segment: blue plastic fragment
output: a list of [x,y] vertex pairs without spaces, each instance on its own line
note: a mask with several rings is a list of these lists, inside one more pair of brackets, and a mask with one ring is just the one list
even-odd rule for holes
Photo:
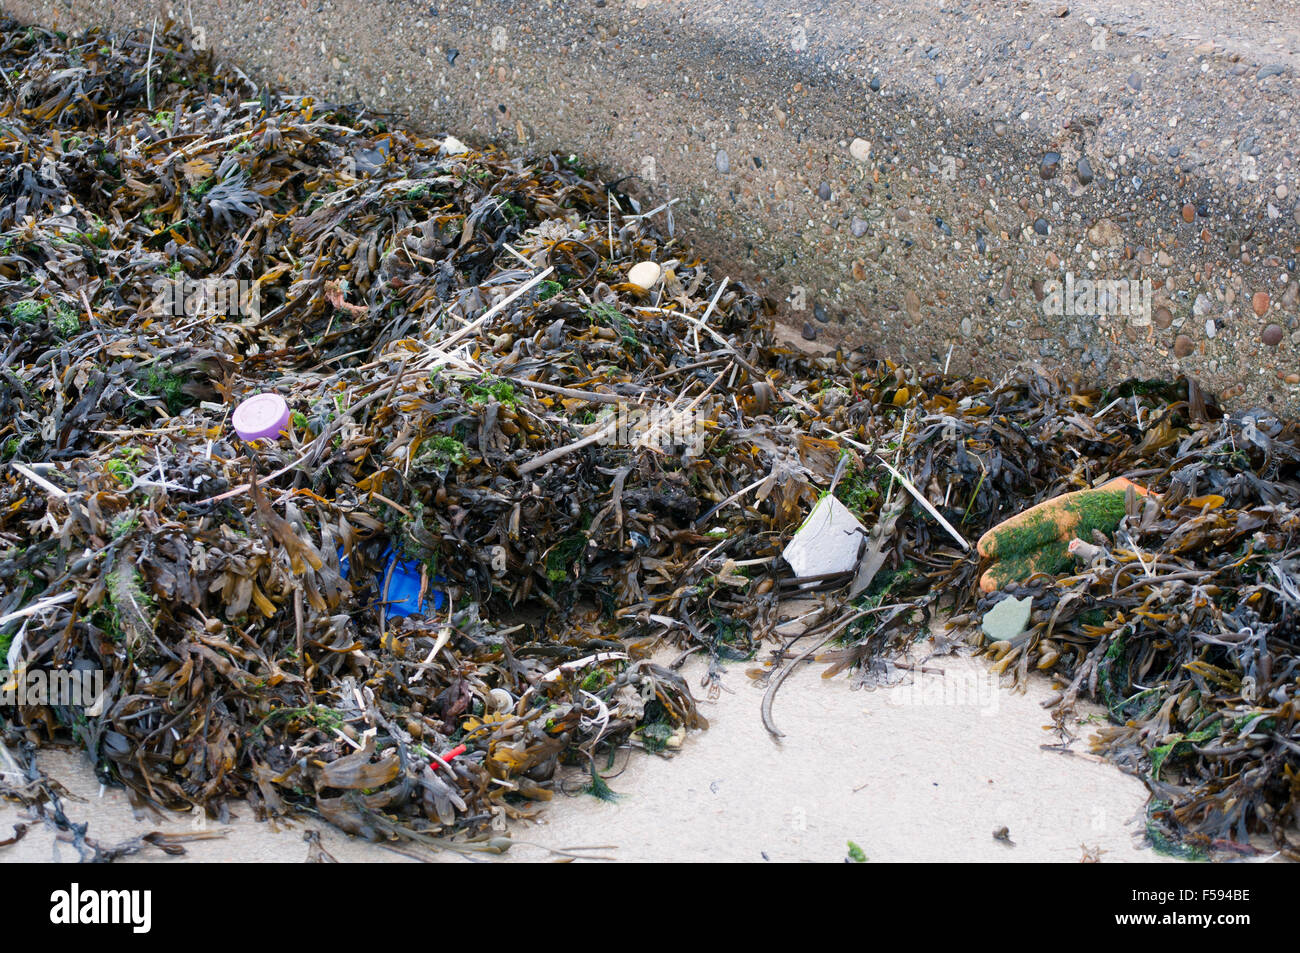
[[[389,579],[387,592],[380,597],[385,602],[387,614],[391,616],[406,616],[420,614],[428,607],[440,612],[446,604],[445,592],[432,588],[427,591],[424,604],[420,603],[421,573],[421,562],[411,559],[399,559],[391,549],[386,552],[388,558],[384,571],[379,578],[381,590],[385,576]],[[432,581],[446,583],[445,577],[435,576]]]
[[[442,590],[432,589],[426,591],[425,605],[420,604],[419,596],[421,581],[421,562],[411,559],[399,559],[391,547],[383,553],[387,558],[383,571],[377,575],[377,588],[382,590],[385,577],[389,580],[387,593],[381,596],[381,602],[385,602],[388,616],[404,616],[421,614],[427,607],[439,612],[446,606],[446,595]],[[348,577],[351,563],[340,545],[338,552],[340,563],[340,574],[345,581]],[[446,583],[446,577],[434,576],[432,582]]]

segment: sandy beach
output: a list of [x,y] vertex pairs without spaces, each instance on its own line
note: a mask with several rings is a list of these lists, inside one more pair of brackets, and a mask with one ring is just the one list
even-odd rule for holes
[[[775,742],[760,724],[762,689],[744,673],[753,663],[729,664],[714,699],[698,687],[707,666],[693,658],[682,667],[711,726],[692,733],[671,757],[621,751],[608,781],[618,800],[607,803],[585,794],[557,794],[536,823],[512,824],[513,848],[492,862],[545,861],[565,850],[621,861],[837,862],[844,859],[853,840],[871,861],[1079,862],[1086,854],[1106,862],[1148,862],[1168,860],[1142,843],[1145,786],[1088,754],[1082,739],[1074,745],[1076,756],[1042,749],[1058,740],[1040,703],[1053,690],[1048,678],[1035,677],[1023,695],[996,685],[983,660],[948,655],[926,663],[944,674],[902,674],[899,683],[871,691],[850,691],[846,675],[822,680],[823,664],[807,664],[786,681],[775,701],[774,718],[786,737]],[[188,844],[186,856],[172,859],[151,848],[127,860],[137,862],[301,862],[308,857],[305,831],[319,831],[323,848],[340,861],[407,861],[403,854],[343,834],[313,817],[259,824],[245,806],[225,828],[208,821],[207,830],[223,830],[225,837]],[[89,836],[106,845],[154,830],[184,832],[196,826],[187,815],[135,818],[123,789],[101,788],[84,757],[68,752],[46,752],[40,763],[73,794],[64,807],[74,822],[90,822]],[[0,851],[0,861],[75,862],[78,853],[39,823],[20,843]],[[22,809],[6,804],[0,807],[0,831],[25,820]],[[1080,708],[1081,720],[1101,723],[1099,709]],[[457,853],[441,853],[432,860],[464,861]],[[993,836],[1005,826],[1010,843]],[[560,786],[576,791],[581,779]],[[1081,723],[1081,739],[1092,724]]]

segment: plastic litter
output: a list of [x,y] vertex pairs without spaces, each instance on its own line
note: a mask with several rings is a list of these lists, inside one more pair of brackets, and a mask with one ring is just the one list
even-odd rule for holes
[[850,572],[856,567],[863,540],[868,532],[861,522],[834,495],[826,494],[815,506],[799,530],[783,550],[783,556],[799,577],[815,577]]
[[[426,589],[424,601],[420,599],[422,580],[422,563],[413,559],[399,559],[396,553],[389,551],[383,575],[380,579],[381,599],[389,616],[407,616],[421,614],[428,608],[437,611],[444,610],[446,603],[445,593],[430,587]],[[431,577],[431,582],[447,582],[443,576]],[[383,586],[386,577],[388,586]]]
[[249,398],[240,403],[232,416],[232,423],[240,438],[247,442],[263,439],[275,440],[288,433],[291,420],[291,413],[287,403],[280,395],[272,393],[262,393]]

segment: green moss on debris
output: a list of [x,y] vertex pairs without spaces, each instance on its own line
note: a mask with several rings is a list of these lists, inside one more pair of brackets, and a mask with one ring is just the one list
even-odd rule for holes
[[[1028,514],[1025,519],[994,533],[994,541],[998,558],[1004,562],[1046,548],[1050,549],[1053,556],[1059,555],[1054,544],[1075,537],[1089,540],[1094,530],[1108,534],[1112,534],[1125,514],[1125,493],[1121,491],[1099,490],[1082,493],[1063,502],[1060,509],[1064,514],[1054,519],[1051,509]],[[1063,544],[1059,553],[1065,553]]]
[[1097,491],[1085,493],[1069,501],[1064,508],[1078,517],[1078,522],[1074,529],[1073,535],[1087,540],[1095,529],[1108,535],[1112,534],[1126,513],[1126,493],[1122,491]]

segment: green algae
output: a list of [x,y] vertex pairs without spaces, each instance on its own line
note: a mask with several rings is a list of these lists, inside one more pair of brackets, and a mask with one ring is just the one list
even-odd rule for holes
[[1057,574],[1068,568],[1072,563],[1073,557],[1069,552],[1067,543],[1057,538],[1034,549],[1001,557],[988,571],[991,578],[996,581],[999,587],[1013,581],[1022,581],[1037,573]]
[[1112,490],[1084,491],[1061,502],[1062,514],[1053,520],[1050,509],[1027,513],[1025,519],[1003,529],[994,531],[993,538],[996,556],[1004,563],[1028,561],[1027,565],[1048,564],[1068,565],[1069,558],[1065,541],[1072,537],[1090,538],[1094,530],[1109,534],[1113,532],[1125,514],[1125,492]]

